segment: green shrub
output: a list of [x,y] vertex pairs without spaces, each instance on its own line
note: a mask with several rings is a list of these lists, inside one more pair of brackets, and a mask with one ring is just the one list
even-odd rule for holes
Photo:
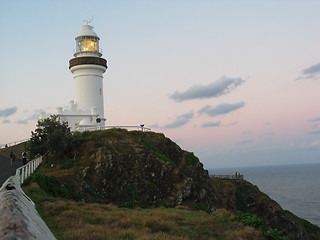
[[235,220],[245,225],[254,227],[255,228],[261,231],[266,239],[271,240],[288,240],[288,238],[284,236],[282,232],[276,229],[273,229],[269,227],[267,221],[261,218],[260,218],[253,214],[245,212],[238,212],[235,218]]
[[64,169],[68,169],[73,167],[77,165],[78,161],[75,159],[70,159],[66,161],[62,164],[61,168]]
[[37,172],[33,174],[32,174],[28,180],[30,184],[31,181],[36,182],[42,190],[48,194],[53,196],[54,197],[62,197],[71,199],[75,200],[79,200],[79,198],[76,193],[75,188],[75,186],[71,183],[61,184],[59,180],[54,176],[47,176],[41,173]]
[[309,232],[320,232],[320,228],[318,226],[314,225],[307,221],[298,217],[289,211],[286,211],[286,213],[290,218],[291,219],[296,223],[301,226]]
[[185,156],[186,162],[188,165],[195,165],[199,163],[200,162],[198,158],[198,157],[195,156],[193,152],[186,152]]
[[171,158],[164,154],[159,152],[156,146],[149,141],[144,139],[140,139],[142,140],[138,143],[143,146],[144,146],[148,149],[149,153],[158,158],[159,159],[160,159],[171,164],[174,164],[173,160]]
[[253,227],[261,230],[265,230],[267,227],[267,223],[265,220],[258,217],[256,215],[244,212],[238,212],[236,217],[236,221],[243,223],[245,225],[251,226]]

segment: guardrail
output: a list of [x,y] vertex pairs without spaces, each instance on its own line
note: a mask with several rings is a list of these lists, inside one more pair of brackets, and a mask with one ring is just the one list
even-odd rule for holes
[[42,161],[42,156],[39,157],[31,161],[25,165],[24,165],[16,170],[16,174],[15,176],[17,177],[20,184],[20,185],[23,184],[24,180],[32,174],[40,164]]
[[20,186],[27,177],[31,175],[42,161],[42,157],[40,157],[31,161],[27,164],[17,169],[15,175],[7,179],[0,189],[0,240],[7,240],[17,239],[30,240],[39,239],[52,240],[56,240],[56,239],[36,210],[33,202],[23,191]]
[[140,131],[151,131],[151,128],[145,127],[143,126],[145,125],[142,125],[138,126],[80,126],[76,127],[76,131],[82,132],[86,131],[90,131],[105,130],[115,128],[128,129],[126,130],[134,129]]
[[210,175],[211,178],[217,178],[231,180],[243,180],[244,178],[244,176],[242,175]]
[[30,139],[25,139],[23,140],[17,141],[5,144],[0,145],[0,149],[13,146],[18,144],[21,143],[26,142]]

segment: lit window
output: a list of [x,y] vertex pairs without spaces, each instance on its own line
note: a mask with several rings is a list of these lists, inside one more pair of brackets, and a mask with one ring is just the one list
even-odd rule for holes
[[81,43],[80,51],[98,51],[96,42],[94,40],[88,39],[84,39]]

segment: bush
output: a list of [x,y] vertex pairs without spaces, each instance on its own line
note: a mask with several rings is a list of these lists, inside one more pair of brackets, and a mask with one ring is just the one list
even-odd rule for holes
[[235,220],[247,226],[251,226],[261,231],[266,239],[271,240],[288,240],[288,238],[284,236],[282,232],[276,229],[273,229],[269,227],[267,222],[263,219],[256,216],[256,215],[244,212],[238,212],[235,218]]
[[41,173],[37,172],[36,172],[29,177],[27,183],[26,181],[26,185],[32,182],[36,182],[42,190],[48,194],[53,196],[54,197],[62,197],[75,200],[79,200],[79,198],[77,194],[76,195],[75,187],[72,183],[62,184],[60,182],[55,176],[47,176]]
[[37,126],[34,132],[31,132],[32,136],[29,142],[29,147],[31,158],[39,154],[42,155],[50,154],[57,158],[60,158],[73,152],[74,149],[77,144],[75,138],[70,131],[66,122],[61,123],[59,117],[56,115],[51,115],[51,118],[42,119],[38,121]]
[[193,152],[186,152],[185,156],[186,162],[188,165],[195,165],[199,163],[200,162],[198,158],[198,157],[195,156]]
[[168,163],[173,164],[174,164],[173,160],[171,158],[164,154],[159,152],[157,149],[157,147],[149,141],[144,139],[143,139],[138,143],[143,146],[144,146],[148,149],[149,153],[156,157],[157,158],[162,160]]

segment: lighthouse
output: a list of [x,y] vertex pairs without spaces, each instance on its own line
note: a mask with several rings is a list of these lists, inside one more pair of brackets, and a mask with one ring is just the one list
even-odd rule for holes
[[103,79],[103,75],[107,68],[107,63],[106,59],[102,58],[102,54],[99,45],[100,37],[93,31],[93,27],[87,24],[83,26],[79,34],[75,37],[76,45],[74,56],[69,62],[69,68],[73,76],[75,85],[74,94],[75,92],[75,97],[74,101],[70,101],[67,109],[58,108],[58,115],[61,121],[66,121],[71,129],[80,131],[84,128],[95,127],[104,127],[106,119],[104,113]]

